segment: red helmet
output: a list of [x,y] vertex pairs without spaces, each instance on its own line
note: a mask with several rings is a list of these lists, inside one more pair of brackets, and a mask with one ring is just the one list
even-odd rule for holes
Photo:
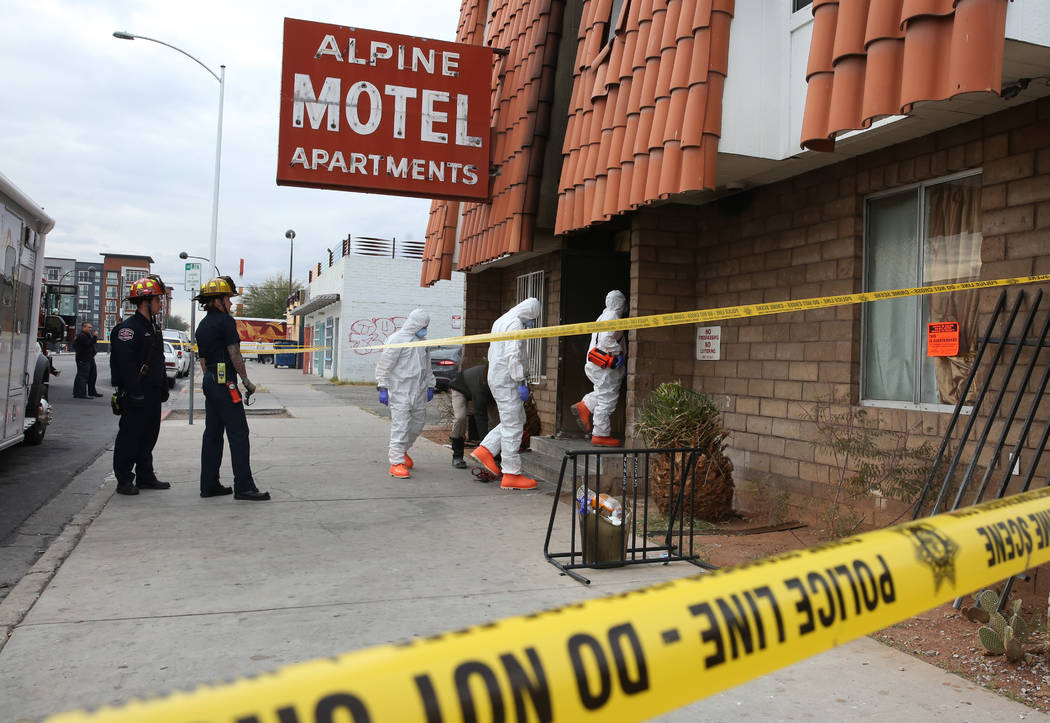
[[163,296],[165,293],[165,288],[163,283],[159,277],[151,275],[140,279],[136,281],[131,285],[127,300],[133,302],[148,299],[155,296]]

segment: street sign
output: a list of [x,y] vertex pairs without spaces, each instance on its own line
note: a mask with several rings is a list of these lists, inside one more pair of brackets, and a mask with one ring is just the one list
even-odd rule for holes
[[186,291],[199,291],[201,283],[201,263],[187,262],[185,265],[185,281],[184,285]]

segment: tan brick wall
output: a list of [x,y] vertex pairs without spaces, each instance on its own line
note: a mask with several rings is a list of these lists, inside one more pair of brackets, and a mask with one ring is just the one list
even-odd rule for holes
[[[694,269],[698,250],[692,245],[698,229],[696,217],[692,209],[674,206],[639,212],[633,219],[630,234],[631,262],[629,316],[638,316],[696,309],[697,291]],[[652,390],[665,382],[679,380],[692,387],[694,370],[692,360],[695,354],[695,333],[691,327],[677,326],[633,331],[628,334],[627,401],[627,444],[642,444],[642,440],[633,437],[633,427],[641,404]]]
[[[1050,272],[1050,99],[1045,99],[700,207],[671,205],[642,209],[630,217],[630,316],[857,292],[862,288],[863,214],[866,195],[968,170],[981,168],[983,220],[982,279]],[[832,500],[839,470],[830,454],[817,448],[813,408],[820,399],[844,399],[855,410],[859,398],[861,309],[858,305],[722,322],[722,359],[713,363],[695,361],[695,326],[679,326],[630,332],[626,409],[628,444],[642,443],[631,434],[640,406],[651,390],[663,382],[678,380],[710,395],[725,411],[739,491],[755,480],[769,480],[792,494],[793,513],[811,518],[815,504]],[[552,253],[468,276],[466,314],[467,333],[488,331],[493,320],[514,303],[514,277],[541,268],[548,272],[548,320],[558,319],[561,255]],[[866,407],[881,430],[920,429],[911,441],[939,443],[950,417],[948,413]],[[537,390],[545,431],[553,429],[558,343],[547,342],[547,379]],[[888,523],[902,513],[900,505],[874,498],[861,507],[869,522]],[[983,331],[999,290],[982,291],[980,327]],[[466,358],[480,358],[485,348],[473,347]],[[1041,412],[1034,437],[1038,437],[1045,414]],[[1039,475],[1045,480],[1049,459]]]
[[[852,293],[862,290],[863,214],[866,195],[967,170],[982,168],[983,244],[982,279],[1050,272],[1050,100],[1042,100],[700,207],[669,206],[639,212],[632,220],[632,315]],[[861,309],[860,305],[721,322],[723,356],[716,362],[694,362],[694,326],[684,326],[633,332],[628,381],[628,421],[632,422],[650,389],[676,378],[711,396],[725,407],[739,489],[750,480],[769,479],[792,492],[796,513],[834,497],[830,485],[840,472],[829,454],[817,449],[813,409],[817,400],[835,398],[856,405],[859,399]],[[923,429],[910,442],[939,444],[950,413],[869,408],[881,429]],[[879,499],[861,506],[869,522],[885,523],[900,514],[900,506]],[[982,331],[999,290],[982,291]]]

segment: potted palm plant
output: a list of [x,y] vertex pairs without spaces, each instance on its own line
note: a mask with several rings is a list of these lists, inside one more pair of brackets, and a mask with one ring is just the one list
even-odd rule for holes
[[[723,425],[721,412],[708,396],[685,387],[680,382],[664,383],[653,391],[643,404],[639,418],[634,427],[635,434],[645,440],[647,447],[659,449],[694,448],[700,450],[695,459],[695,473],[685,475],[686,487],[683,494],[684,512],[695,518],[711,522],[723,521],[731,516],[734,490],[732,463],[724,453],[729,432]],[[650,470],[649,491],[652,500],[664,514],[670,515],[678,490],[673,486],[683,478],[682,467],[693,455],[677,453],[655,456]]]

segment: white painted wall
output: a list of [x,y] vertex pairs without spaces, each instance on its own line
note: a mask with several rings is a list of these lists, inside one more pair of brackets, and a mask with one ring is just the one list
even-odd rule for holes
[[719,152],[779,160],[799,153],[798,140],[800,136],[806,89],[805,74],[812,30],[812,15],[810,6],[792,14],[788,0],[737,0],[731,25],[728,71],[723,99],[723,119]]
[[372,382],[380,351],[361,351],[360,347],[381,343],[402,324],[413,309],[422,308],[430,314],[429,339],[463,335],[464,274],[454,271],[451,280],[437,282],[433,287],[420,287],[421,264],[419,260],[350,255],[339,259],[331,268],[322,268],[322,275],[309,285],[310,299],[322,294],[339,293],[341,298],[339,302],[306,316],[306,323],[312,325],[331,317],[339,319],[335,366],[323,376],[337,375],[343,381]]
[[1050,45],[1050,3],[1045,0],[1014,0],[1007,4],[1006,38],[1043,46]]

